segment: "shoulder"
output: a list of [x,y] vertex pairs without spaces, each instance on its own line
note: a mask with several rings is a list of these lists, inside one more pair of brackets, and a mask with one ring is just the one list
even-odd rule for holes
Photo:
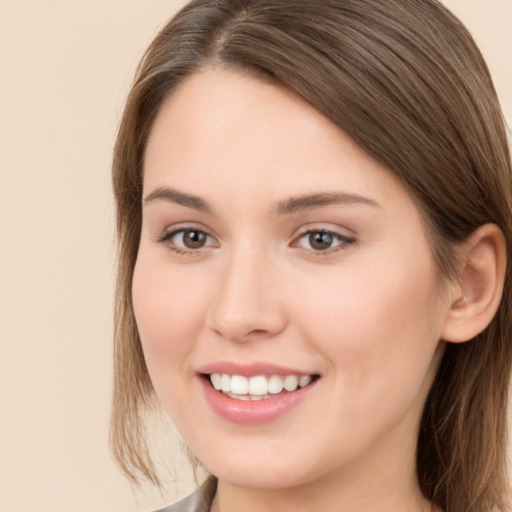
[[199,488],[190,495],[186,497],[174,504],[154,512],[209,512],[216,491],[217,481],[215,477],[209,477],[200,488]]

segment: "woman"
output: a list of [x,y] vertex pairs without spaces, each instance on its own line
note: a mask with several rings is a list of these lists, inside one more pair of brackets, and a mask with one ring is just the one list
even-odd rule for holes
[[151,44],[140,66],[126,106],[116,146],[113,178],[118,212],[119,262],[116,319],[116,367],[112,435],[115,456],[132,481],[142,477],[158,482],[144,439],[143,416],[156,394],[197,459],[214,475],[200,491],[171,510],[347,510],[475,512],[506,509],[505,439],[507,393],[511,358],[509,257],[511,235],[511,169],[505,127],[491,79],[478,49],[460,22],[435,0],[318,0],[194,0],[172,19]]

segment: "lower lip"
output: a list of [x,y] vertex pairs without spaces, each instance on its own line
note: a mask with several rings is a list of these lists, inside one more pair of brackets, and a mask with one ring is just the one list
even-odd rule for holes
[[220,392],[214,389],[207,378],[202,377],[200,378],[205,396],[207,401],[215,413],[225,420],[235,423],[244,424],[259,424],[271,422],[285,415],[291,410],[302,402],[302,401],[312,390],[315,386],[317,381],[315,381],[304,388],[300,388],[295,391],[277,395],[273,397],[255,401],[239,400],[231,398]]

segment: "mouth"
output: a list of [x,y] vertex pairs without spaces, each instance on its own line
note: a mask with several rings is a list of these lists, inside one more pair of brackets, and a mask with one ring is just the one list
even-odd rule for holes
[[316,374],[304,375],[273,375],[269,376],[259,375],[249,377],[241,375],[222,373],[203,374],[203,376],[215,390],[232,399],[244,401],[257,401],[264,400],[287,394],[290,394],[298,390],[309,386],[314,382],[319,379],[320,376]]

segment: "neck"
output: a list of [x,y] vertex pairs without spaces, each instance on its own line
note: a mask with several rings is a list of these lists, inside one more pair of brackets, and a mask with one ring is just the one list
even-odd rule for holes
[[410,512],[437,512],[436,508],[418,492],[414,492],[383,496],[378,496],[375,488],[367,489],[365,494],[360,493],[357,497],[353,491],[349,493],[340,486],[334,492],[332,487],[329,492],[323,492],[320,488],[298,489],[261,490],[242,488],[219,482],[218,490],[210,512],[238,512],[242,510],[246,512],[268,512],[278,510],[282,512],[338,512],[346,510],[353,512],[395,512],[399,510],[406,510]]

